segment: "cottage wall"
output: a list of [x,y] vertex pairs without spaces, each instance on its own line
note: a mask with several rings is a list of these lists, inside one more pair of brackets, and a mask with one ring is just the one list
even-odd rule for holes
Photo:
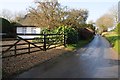
[[[17,27],[17,34],[40,34],[41,30],[41,28],[35,27]],[[25,35],[19,35],[20,37],[25,38],[31,38],[40,37],[38,36],[33,35],[35,36],[31,35],[27,36],[29,35],[25,36],[27,35],[23,36]]]

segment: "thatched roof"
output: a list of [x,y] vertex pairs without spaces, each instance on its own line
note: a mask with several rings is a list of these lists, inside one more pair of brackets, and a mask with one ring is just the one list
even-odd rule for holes
[[28,13],[30,14],[25,15],[25,17],[20,19],[18,22],[19,23],[25,26],[31,25],[32,26],[37,26],[37,23],[36,25],[34,18],[35,20],[35,15]]

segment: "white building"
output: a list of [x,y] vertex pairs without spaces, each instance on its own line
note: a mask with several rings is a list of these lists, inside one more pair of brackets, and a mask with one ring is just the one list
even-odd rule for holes
[[[41,28],[34,26],[16,26],[16,33],[19,34],[40,34],[41,30]],[[26,38],[31,38],[40,37],[37,35],[17,35],[25,39]]]

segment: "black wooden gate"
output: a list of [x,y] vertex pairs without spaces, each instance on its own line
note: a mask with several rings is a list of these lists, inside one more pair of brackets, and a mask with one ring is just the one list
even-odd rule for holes
[[[17,38],[16,39],[12,39],[8,38],[2,39],[2,43],[4,43],[0,46],[2,46],[2,58],[11,57],[24,54],[28,54],[39,51],[44,51],[57,47],[62,45],[66,46],[66,36],[63,34],[17,34]],[[30,35],[34,36],[38,36],[40,37],[30,38],[23,38],[19,36],[32,36]],[[31,50],[34,48],[39,48],[36,50]],[[13,44],[8,44],[9,42]],[[23,51],[26,50],[28,51]],[[9,35],[11,35],[10,33]]]

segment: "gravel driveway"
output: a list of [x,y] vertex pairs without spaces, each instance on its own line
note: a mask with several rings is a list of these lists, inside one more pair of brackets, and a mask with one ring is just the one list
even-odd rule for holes
[[[68,50],[65,49],[64,46],[61,46],[59,47],[45,51],[39,51],[28,54],[25,54],[14,57],[3,58],[2,61],[2,67],[3,73],[2,75],[4,78],[7,77],[5,78],[10,77],[16,76],[15,75],[20,73],[26,70],[28,70],[33,67],[48,60],[56,57],[67,52]],[[15,41],[3,41],[2,44],[11,44],[15,43]],[[34,50],[39,50],[39,48],[35,48],[31,49],[31,51]],[[13,53],[9,51],[10,52],[8,52],[4,55],[11,54]],[[18,52],[23,52],[26,50],[21,50]],[[18,46],[21,47],[26,47],[26,45],[22,45],[24,46]],[[23,43],[25,42],[21,42],[19,43]]]

